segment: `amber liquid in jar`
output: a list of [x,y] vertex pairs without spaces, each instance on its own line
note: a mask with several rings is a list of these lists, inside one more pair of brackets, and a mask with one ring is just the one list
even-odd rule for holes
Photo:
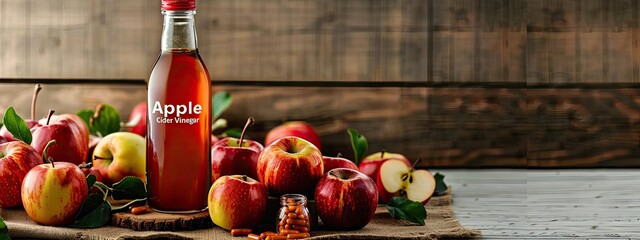
[[162,212],[185,213],[201,211],[207,209],[207,196],[211,183],[210,163],[211,85],[208,71],[198,53],[193,20],[194,11],[164,11],[165,17],[161,53],[151,73],[148,83],[147,158],[147,188],[149,193],[148,204],[152,209]]

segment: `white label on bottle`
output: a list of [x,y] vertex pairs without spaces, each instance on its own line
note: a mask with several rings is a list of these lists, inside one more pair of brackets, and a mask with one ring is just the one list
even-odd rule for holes
[[162,116],[156,117],[156,122],[165,124],[168,123],[183,123],[192,125],[199,122],[199,117],[189,118],[185,118],[180,116],[187,114],[202,114],[202,107],[199,103],[194,105],[190,100],[187,104],[177,104],[179,105],[168,104],[162,105],[159,101],[155,101],[152,111],[152,114],[161,114]]

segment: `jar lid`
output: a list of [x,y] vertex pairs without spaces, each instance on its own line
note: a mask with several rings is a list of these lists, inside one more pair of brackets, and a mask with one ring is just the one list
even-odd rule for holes
[[161,7],[162,10],[195,10],[195,0],[162,0]]
[[307,201],[307,200],[306,196],[299,194],[285,194],[280,197],[281,202],[281,205],[286,205],[289,203],[293,203],[306,205]]

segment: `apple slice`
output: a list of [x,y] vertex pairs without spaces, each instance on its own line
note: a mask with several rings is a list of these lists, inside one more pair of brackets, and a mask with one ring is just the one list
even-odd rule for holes
[[407,199],[420,202],[426,204],[429,200],[435,191],[436,185],[435,179],[429,171],[425,170],[417,170],[407,167],[406,163],[400,160],[390,159],[381,165],[377,179],[377,186],[382,201],[386,203],[394,196],[406,197]]

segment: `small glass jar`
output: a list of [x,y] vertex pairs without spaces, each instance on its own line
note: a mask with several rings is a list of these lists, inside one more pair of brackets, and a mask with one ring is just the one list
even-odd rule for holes
[[310,221],[309,212],[307,208],[307,199],[304,195],[296,194],[286,194],[281,196],[280,200],[281,204],[281,208],[278,212],[277,226],[279,235],[284,232],[289,233],[310,233]]

